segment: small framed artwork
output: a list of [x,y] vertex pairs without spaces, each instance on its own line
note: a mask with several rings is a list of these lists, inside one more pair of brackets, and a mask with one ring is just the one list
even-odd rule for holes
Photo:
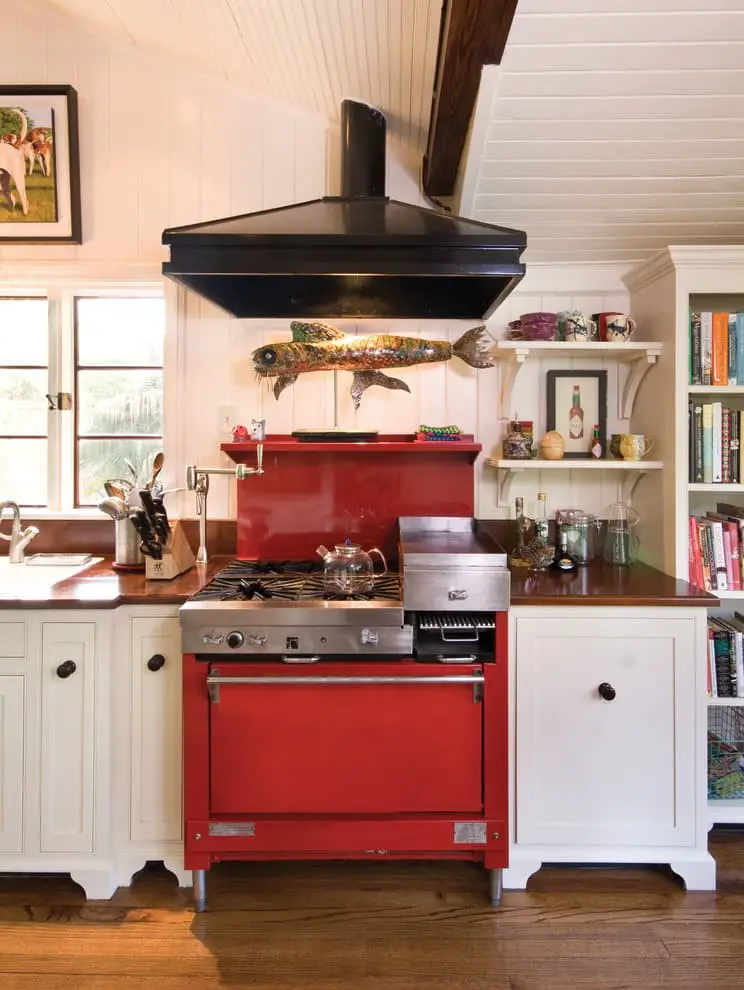
[[66,85],[40,86],[0,86],[0,243],[42,243],[51,242],[82,243],[78,135],[77,94],[74,88]]
[[547,405],[546,426],[548,431],[555,430],[563,436],[565,443],[564,459],[590,459],[594,427],[598,427],[602,450],[606,452],[607,410],[607,374],[606,370],[590,371],[547,371]]

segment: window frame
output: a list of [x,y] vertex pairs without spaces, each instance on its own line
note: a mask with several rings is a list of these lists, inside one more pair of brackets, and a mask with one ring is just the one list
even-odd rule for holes
[[[76,298],[162,298],[165,306],[163,362],[163,444],[165,444],[165,397],[167,386],[166,355],[168,347],[168,294],[162,276],[141,277],[101,278],[71,274],[65,277],[0,279],[0,298],[46,298],[48,309],[48,393],[67,392],[73,394],[73,408],[69,411],[47,411],[47,506],[22,506],[24,516],[68,518],[102,518],[94,505],[78,505],[77,478],[77,407]],[[6,493],[0,492],[0,498],[7,497]]]

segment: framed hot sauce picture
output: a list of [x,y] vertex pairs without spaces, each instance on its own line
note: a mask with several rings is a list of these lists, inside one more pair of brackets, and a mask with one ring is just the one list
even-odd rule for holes
[[77,244],[82,243],[78,135],[77,94],[73,87],[66,85],[0,86],[0,242],[27,243],[63,242]]
[[560,432],[565,442],[564,459],[590,459],[594,427],[598,427],[602,450],[606,452],[607,420],[607,370],[592,371],[561,370],[547,372],[547,396],[546,429]]

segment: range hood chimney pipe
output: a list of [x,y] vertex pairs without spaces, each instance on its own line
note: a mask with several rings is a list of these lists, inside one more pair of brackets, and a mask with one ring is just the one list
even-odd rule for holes
[[386,119],[381,111],[366,104],[344,99],[341,108],[341,197],[349,198],[384,197],[386,172]]

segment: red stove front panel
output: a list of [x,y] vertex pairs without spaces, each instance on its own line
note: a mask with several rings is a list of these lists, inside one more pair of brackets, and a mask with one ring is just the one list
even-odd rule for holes
[[362,814],[379,815],[429,813],[481,814],[483,807],[483,669],[476,666],[443,669],[442,665],[406,662],[365,664],[348,662],[317,664],[288,670],[244,665],[212,665],[210,719],[210,810],[213,815],[303,814],[307,815]]

